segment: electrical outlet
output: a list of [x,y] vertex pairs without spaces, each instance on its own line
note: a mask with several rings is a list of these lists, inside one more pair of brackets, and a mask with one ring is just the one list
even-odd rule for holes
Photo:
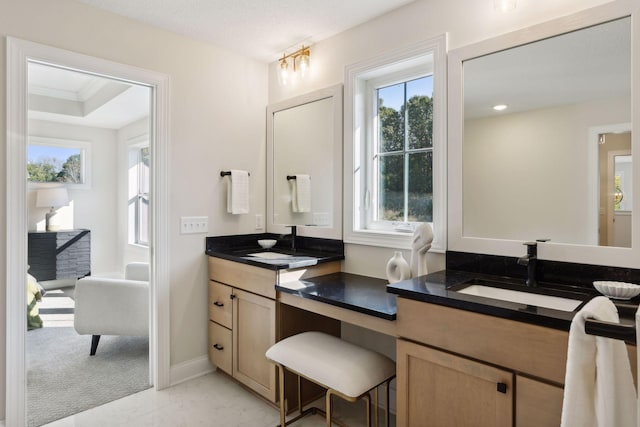
[[195,234],[208,233],[208,216],[201,216],[199,217],[180,217],[180,234]]
[[255,229],[258,230],[262,230],[264,227],[263,215],[261,214],[256,214],[255,217]]

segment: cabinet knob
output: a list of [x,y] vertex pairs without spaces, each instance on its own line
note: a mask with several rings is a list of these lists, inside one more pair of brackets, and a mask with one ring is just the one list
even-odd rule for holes
[[507,392],[507,384],[498,382],[500,383],[497,383],[497,391],[506,394]]
[[230,299],[232,299],[232,300],[236,298],[236,295],[232,294],[230,295]]
[[213,345],[213,349],[214,348],[218,350],[223,350],[224,348],[224,347],[216,343],[216,344]]
[[218,307],[223,307],[224,305],[224,304],[218,301],[216,301],[212,304]]

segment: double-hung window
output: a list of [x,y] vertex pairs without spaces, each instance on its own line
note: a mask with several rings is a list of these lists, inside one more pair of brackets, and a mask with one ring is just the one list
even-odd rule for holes
[[[430,223],[434,231],[433,250],[444,250],[446,230],[445,165],[445,140],[446,117],[444,61],[446,40],[444,36],[384,56],[347,67],[345,95],[345,181],[345,242],[400,248],[410,248],[412,233],[418,223]],[[354,202],[349,204],[349,195]]]
[[129,243],[138,245],[149,246],[149,214],[150,170],[150,150],[148,145],[130,147],[129,152],[128,185],[128,239]]

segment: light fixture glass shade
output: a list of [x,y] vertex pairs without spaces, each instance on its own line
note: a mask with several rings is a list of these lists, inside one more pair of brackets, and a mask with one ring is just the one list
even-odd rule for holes
[[308,51],[306,51],[300,55],[299,58],[298,67],[302,78],[303,77],[304,78],[308,71],[310,67],[310,57]]
[[505,12],[512,10],[516,8],[516,0],[494,0],[494,9],[498,11]]
[[37,190],[36,199],[36,207],[42,207],[55,208],[67,205],[69,204],[69,199],[67,189],[64,187],[58,187],[56,188],[51,188],[41,189]]
[[278,74],[278,78],[280,85],[286,85],[289,79],[289,73],[287,60],[283,58],[280,62],[279,67]]

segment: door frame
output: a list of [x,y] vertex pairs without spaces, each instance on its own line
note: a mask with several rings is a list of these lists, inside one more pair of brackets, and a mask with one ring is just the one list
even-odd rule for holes
[[6,214],[6,380],[5,419],[6,425],[21,427],[26,425],[26,302],[27,252],[27,185],[26,166],[27,136],[27,61],[38,61],[149,86],[152,90],[152,119],[150,145],[153,153],[151,179],[150,284],[151,317],[150,328],[150,370],[155,389],[159,390],[170,386],[169,270],[168,209],[168,186],[169,180],[168,155],[168,131],[169,77],[163,74],[78,53],[7,36],[7,79]]

